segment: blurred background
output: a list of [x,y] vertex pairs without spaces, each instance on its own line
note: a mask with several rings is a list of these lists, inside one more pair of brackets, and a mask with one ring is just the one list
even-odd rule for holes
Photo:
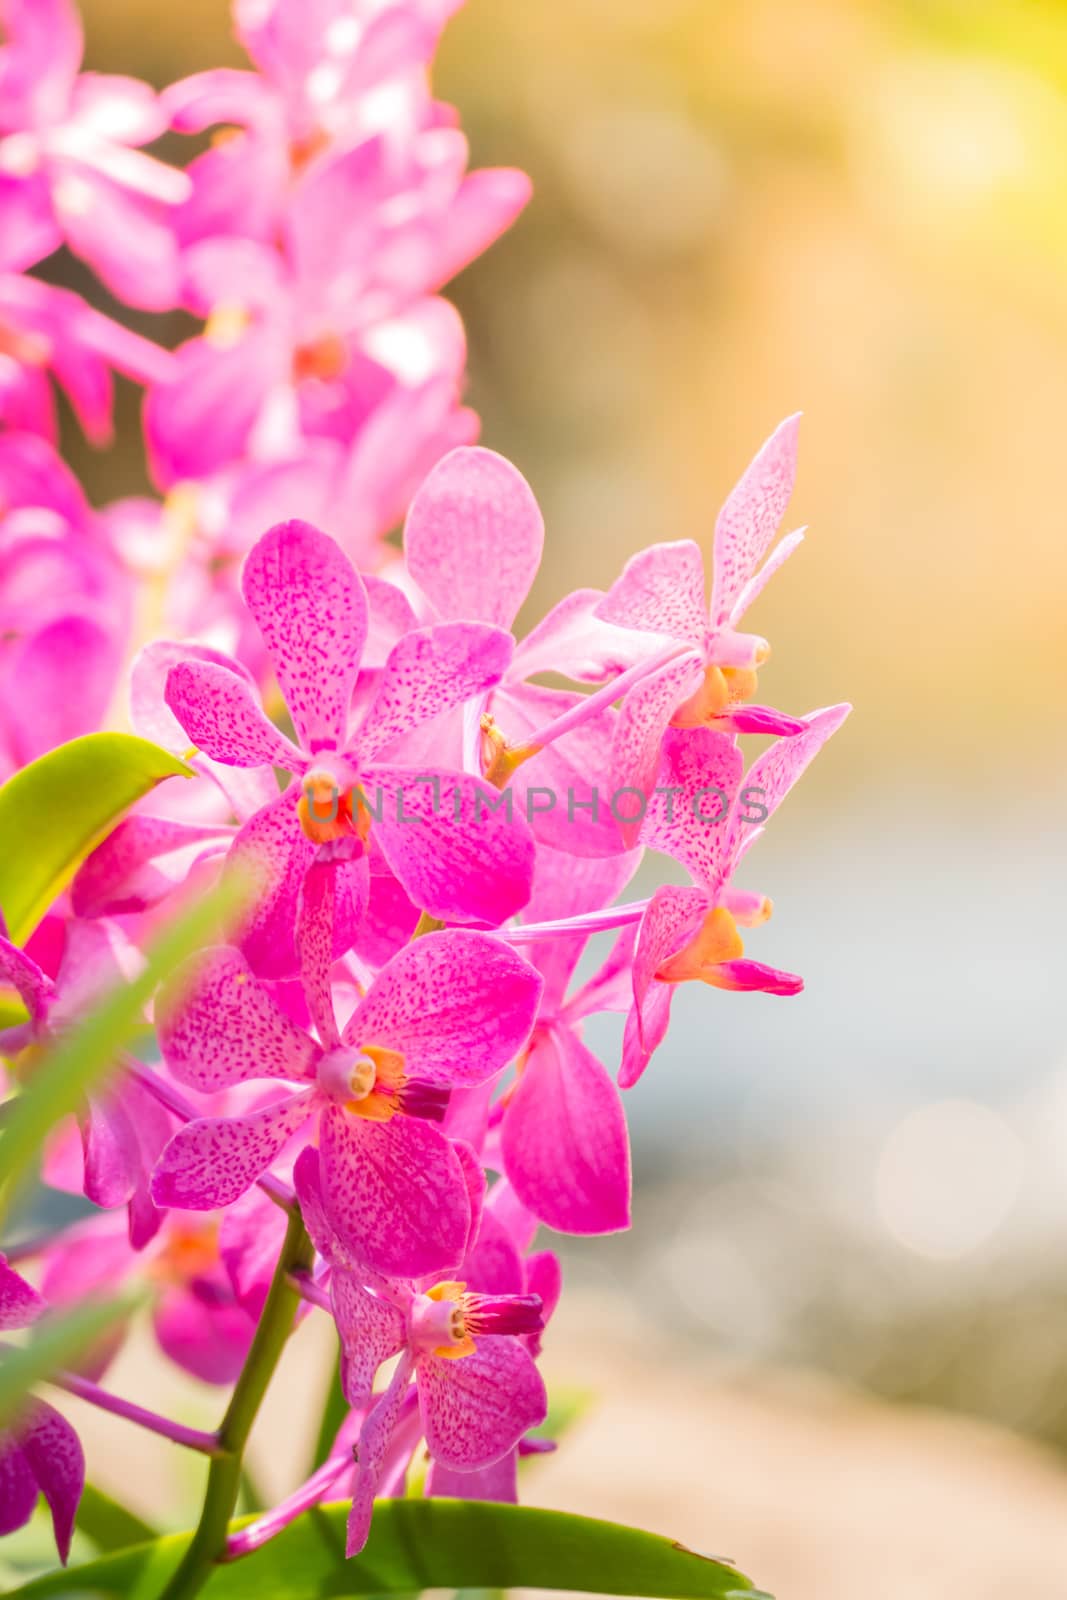
[[[1039,0],[469,0],[447,31],[435,88],[460,106],[476,164],[518,164],[534,177],[535,200],[516,228],[453,286],[470,334],[471,402],[484,418],[483,440],[520,464],[543,502],[550,542],[530,618],[574,585],[607,586],[634,549],[660,539],[709,539],[718,505],[762,439],[785,414],[803,409],[800,480],[788,521],[811,532],[751,618],[775,649],[760,684],[770,701],[796,713],[848,697],[857,710],[750,857],[744,883],[774,897],[775,919],[748,939],[750,955],[804,973],[808,989],[794,1001],[683,988],[669,1041],[628,1101],[639,1187],[632,1235],[566,1244],[570,1294],[548,1353],[550,1376],[598,1392],[564,1451],[531,1472],[530,1499],[639,1521],[739,1561],[782,1600],[1067,1594],[1067,1047],[1062,910],[1067,883],[1067,515],[1067,5]],[[84,0],[90,65],[164,81],[239,57],[223,0]],[[138,487],[136,460],[87,459],[71,434],[70,450],[98,500]],[[317,1381],[310,1356],[274,1403],[288,1427]],[[118,1483],[154,1446],[110,1429]],[[588,1035],[612,1062],[619,1036],[608,1022]]]

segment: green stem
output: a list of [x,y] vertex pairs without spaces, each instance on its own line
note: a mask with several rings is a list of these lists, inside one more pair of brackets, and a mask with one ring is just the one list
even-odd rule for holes
[[163,1592],[159,1600],[187,1600],[201,1591],[215,1564],[225,1554],[229,1522],[235,1509],[240,1489],[243,1458],[248,1438],[269,1384],[292,1328],[300,1296],[290,1279],[291,1273],[309,1269],[313,1260],[313,1250],[300,1216],[291,1216],[260,1322],[217,1435],[221,1453],[210,1465],[201,1517],[185,1555]]

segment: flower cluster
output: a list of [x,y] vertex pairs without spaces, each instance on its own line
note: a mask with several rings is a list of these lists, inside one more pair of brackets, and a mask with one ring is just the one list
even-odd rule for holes
[[[235,876],[245,891],[239,922],[171,976],[152,1008],[159,1063],[126,1058],[46,1151],[45,1181],[86,1195],[98,1212],[0,1264],[0,1327],[16,1328],[132,1273],[153,1286],[153,1325],[163,1351],[206,1382],[241,1384],[257,1323],[276,1316],[286,1288],[336,1320],[347,1417],[327,1462],[282,1505],[229,1538],[231,1556],[253,1549],[329,1492],[350,1494],[349,1554],[365,1544],[375,1496],[402,1493],[410,1463],[426,1449],[426,1493],[514,1500],[518,1457],[542,1449],[547,1400],[536,1357],[561,1285],[556,1256],[533,1248],[539,1228],[592,1236],[630,1225],[631,1177],[624,1098],[663,1041],[679,983],[791,996],[802,980],[747,956],[741,934],[767,920],[771,901],[734,881],[748,850],[849,707],[793,715],[754,702],[768,643],[740,628],[745,613],[801,536],[775,541],[794,483],[797,419],[779,426],[729,495],[714,528],[709,585],[697,543],[659,543],[633,558],[609,589],[570,594],[520,640],[512,632],[543,555],[544,527],[534,494],[514,465],[472,442],[476,419],[462,405],[463,329],[437,289],[510,223],[527,197],[518,172],[466,172],[467,146],[452,113],[429,95],[426,70],[453,0],[235,0],[236,25],[253,67],[204,72],[157,95],[139,82],[80,72],[81,37],[69,0],[0,0],[0,240],[0,768],[7,772],[113,717],[127,662],[133,728],[187,761],[197,779],[162,784],[98,844],[24,949],[0,939],[0,980],[25,1013],[0,1039],[17,1083],[108,983],[137,968],[149,933],[212,883]],[[143,383],[146,455],[162,496],[93,510],[56,454],[50,371],[94,440],[108,435],[112,370]],[[44,1491],[64,1558],[83,1470],[77,1440],[57,1412],[36,1401],[0,1442],[0,1533],[22,1524]],[[28,270],[63,243],[130,306],[190,311],[204,327],[176,352],[159,349]],[[121,1327],[59,1381],[70,1390],[195,1449],[206,1439],[99,1388]],[[646,850],[677,863],[691,881],[621,901]],[[583,1042],[584,1019],[605,1011],[626,1017],[615,1073]],[[165,129],[213,136],[183,171],[143,151]],[[753,733],[773,741],[747,765],[740,741]],[[577,977],[591,938],[611,942]],[[402,520],[402,555],[382,540]]]

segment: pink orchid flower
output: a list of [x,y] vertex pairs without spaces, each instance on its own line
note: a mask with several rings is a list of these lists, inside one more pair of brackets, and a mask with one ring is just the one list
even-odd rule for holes
[[402,80],[414,95],[420,88],[445,23],[463,0],[309,0],[237,0],[235,15],[238,36],[260,72],[269,81],[284,105],[291,138],[304,150],[325,135],[335,139],[350,136],[368,114],[364,107],[384,85]]
[[[149,1174],[157,1156],[171,1135],[173,1124],[169,1114],[133,1079],[122,1074],[115,1084],[91,1095],[80,1121],[81,1145],[79,1156],[59,1132],[46,1155],[44,1176],[55,1188],[82,1190],[90,1201],[104,1208],[127,1205],[130,1243],[138,1249],[157,1232],[161,1218],[149,1195]],[[64,951],[54,982],[25,952],[0,936],[0,983],[15,989],[28,1013],[28,1022],[0,1032],[0,1054],[15,1057],[24,1050],[41,1048],[58,1037],[77,1020],[89,998],[124,975],[129,958],[106,924],[71,920],[66,923]]]
[[738,862],[817,753],[845,720],[851,707],[844,704],[809,714],[803,733],[778,740],[743,773],[743,759],[732,738],[710,729],[667,730],[658,778],[664,804],[652,807],[641,829],[644,842],[667,853],[686,868],[695,880],[691,886],[663,886],[654,893],[641,920],[632,970],[633,1005],[627,1020],[619,1082],[624,1088],[636,1083],[666,1033],[676,984],[696,979],[719,989],[792,995],[803,989],[801,977],[746,959],[738,926],[757,926],[771,915],[771,903],[764,896],[734,889],[731,881]]
[[201,133],[215,125],[221,132],[188,169],[194,192],[177,217],[183,241],[227,234],[273,241],[283,221],[290,184],[311,163],[327,153],[339,154],[381,134],[401,150],[419,130],[455,121],[448,108],[433,103],[426,74],[443,25],[455,4],[404,0],[282,0],[266,4],[256,0],[235,8],[238,36],[259,71],[224,69],[203,71],[168,88],[163,97],[178,132]]
[[[414,162],[440,171],[446,158],[459,162],[458,170],[424,196],[431,204],[390,219],[391,240],[402,239],[410,266],[432,227],[457,260],[465,262],[481,251],[529,197],[529,180],[510,169],[488,169],[462,177],[467,151],[451,108],[432,100],[427,71],[446,17],[456,8],[452,0],[282,0],[266,6],[256,2],[237,9],[238,35],[259,71],[208,70],[174,85],[163,96],[177,131],[199,134],[214,126],[221,132],[188,169],[194,192],[177,217],[184,242],[227,235],[273,242],[284,228],[291,191],[304,175],[380,139],[398,187]],[[400,251],[380,249],[381,258]]]
[[[85,1469],[83,1452],[75,1431],[55,1409],[35,1398],[24,1407],[14,1427],[0,1437],[0,1536],[17,1530],[29,1521],[42,1493],[50,1508],[58,1554],[64,1566],[67,1562],[76,1514],[84,1485]],[[18,1330],[32,1325],[48,1310],[45,1300],[0,1256],[0,1330]]]
[[[543,1421],[548,1411],[545,1387],[523,1336],[537,1334],[543,1326],[542,1303],[536,1294],[504,1292],[477,1293],[460,1280],[381,1284],[377,1293],[365,1287],[333,1224],[313,1151],[301,1156],[294,1173],[301,1210],[317,1248],[331,1268],[331,1300],[342,1344],[342,1386],[349,1405],[366,1408],[356,1448],[359,1469],[348,1526],[346,1553],[351,1557],[364,1547],[387,1453],[405,1409],[411,1380],[415,1380],[421,1427],[431,1459],[453,1472],[471,1472],[507,1457],[527,1431]],[[371,1403],[375,1376],[382,1363],[398,1355],[399,1359],[386,1390]]]
[[[629,1227],[631,1188],[629,1140],[619,1093],[605,1067],[581,1040],[582,1019],[601,1010],[627,1011],[631,1003],[630,978],[634,928],[624,929],[604,965],[568,999],[567,990],[590,934],[583,932],[532,945],[531,958],[546,980],[538,1021],[518,1065],[517,1079],[504,1098],[498,1133],[503,1168],[519,1201],[536,1219],[564,1233],[588,1235],[615,1231]],[[525,916],[534,921],[580,916],[611,901],[633,874],[639,858],[632,855],[599,861],[562,856],[542,845],[533,895]]]
[[22,271],[64,244],[84,259],[122,301],[148,309],[165,310],[177,303],[179,280],[176,242],[166,213],[191,192],[187,176],[136,149],[164,133],[168,120],[155,93],[144,83],[125,77],[79,72],[83,50],[81,26],[71,0],[3,0],[0,13],[9,40],[0,52],[0,269]]
[[[648,795],[655,781],[662,738],[667,727],[709,727],[731,732],[797,734],[804,723],[770,708],[745,704],[756,690],[756,670],[767,658],[770,646],[758,636],[737,632],[737,624],[769,579],[804,538],[802,530],[785,537],[761,568],[789,500],[795,480],[798,416],[784,421],[762,447],[722,507],[715,527],[713,577],[710,604],[706,603],[703,555],[693,541],[654,545],[634,556],[598,608],[598,616],[619,625],[668,636],[678,642],[678,656],[630,690],[619,713],[611,770],[617,788],[632,786]],[[628,844],[637,839],[637,823],[622,825]]]
[[[499,194],[477,191],[474,218],[467,217],[466,143],[457,129],[442,128],[421,134],[399,153],[380,135],[351,150],[315,161],[289,192],[281,227],[282,249],[250,239],[214,237],[188,247],[184,255],[186,308],[208,318],[204,333],[176,351],[173,379],[150,390],[145,407],[146,436],[157,481],[166,487],[183,478],[200,478],[241,457],[268,459],[290,452],[301,436],[351,439],[371,412],[397,362],[380,330],[414,324],[408,340],[422,336],[422,323],[442,325],[438,338],[454,339],[429,297],[509,226],[528,198],[528,182],[518,174],[499,174]],[[451,369],[447,344],[439,367]]]
[[[480,1083],[501,1069],[526,1042],[542,990],[539,974],[501,942],[485,934],[460,929],[426,936],[402,949],[380,972],[340,1033],[335,1024],[328,983],[328,941],[322,934],[323,919],[312,915],[301,930],[308,954],[306,984],[321,1043],[290,1021],[235,948],[217,947],[192,961],[160,1003],[160,1041],[165,1060],[179,1081],[206,1092],[266,1076],[304,1085],[286,1098],[239,1117],[198,1119],[179,1130],[161,1156],[152,1182],[156,1203],[203,1210],[229,1205],[269,1168],[286,1144],[313,1117],[318,1123],[326,1203],[332,1225],[354,1255],[378,1272],[408,1277],[453,1266],[463,1255],[472,1217],[466,1162],[455,1144],[431,1124],[442,1117],[450,1087]],[[311,876],[316,888],[329,884],[328,867]]]
[[400,639],[391,652],[356,731],[349,731],[349,709],[368,632],[368,595],[358,575],[336,543],[309,525],[290,522],[270,530],[251,551],[243,571],[243,593],[264,640],[301,743],[296,746],[267,719],[242,668],[192,658],[172,668],[167,677],[166,702],[193,744],[215,761],[239,767],[279,766],[299,779],[240,829],[230,858],[255,873],[261,891],[240,941],[256,970],[281,975],[293,969],[296,902],[307,870],[325,845],[346,858],[339,873],[337,954],[348,948],[366,902],[369,838],[414,904],[441,920],[498,924],[526,904],[532,876],[534,843],[524,823],[493,810],[497,793],[481,779],[440,767],[414,768],[387,759],[400,738],[499,679],[511,654],[511,639],[500,629],[474,623],[413,630]]
[[[581,695],[529,683],[531,676],[549,670],[582,680],[605,676],[617,666],[620,648],[639,655],[639,636],[598,620],[596,609],[603,598],[602,591],[579,591],[559,603],[517,647],[500,684],[486,695],[480,710],[487,737],[476,745],[480,768],[512,790],[517,811],[531,822],[536,838],[572,855],[615,856],[624,849],[606,792],[600,801],[593,793],[609,766],[615,713],[609,709],[540,750],[527,766],[501,760],[502,747],[523,748],[534,733],[581,703]],[[510,461],[485,448],[456,448],[427,477],[412,502],[404,528],[406,569],[433,618],[479,621],[510,629],[539,569],[544,541],[544,523],[531,487]]]
[[[421,301],[401,317],[375,326],[363,339],[365,392],[360,404],[315,415],[337,432],[307,436],[294,416],[291,437],[272,442],[270,457],[235,461],[204,478],[182,481],[162,507],[151,507],[146,534],[131,555],[139,568],[153,571],[161,551],[171,551],[164,615],[166,629],[229,648],[255,669],[238,582],[240,564],[266,526],[295,518],[329,529],[356,566],[374,569],[381,561],[383,536],[401,521],[420,482],[444,452],[477,437],[478,419],[461,401],[467,346],[460,317],[444,299]],[[212,426],[195,432],[196,447],[213,438]]]
[[113,693],[122,656],[127,612],[128,583],[106,546],[76,479],[43,439],[28,433],[0,434],[0,777],[61,743],[100,726]]
[[[126,1231],[112,1215],[94,1217],[67,1230],[43,1252],[42,1293],[52,1306],[77,1304],[88,1294],[113,1291],[134,1274],[154,1289],[150,1318],[152,1331],[162,1351],[177,1366],[203,1382],[222,1385],[236,1380],[255,1332],[255,1318],[238,1294],[222,1250],[222,1235],[219,1217],[169,1212],[153,1240],[141,1251],[132,1250]],[[81,1359],[77,1371],[94,1379],[100,1376],[125,1337],[127,1326],[119,1323],[90,1364]],[[268,1217],[257,1211],[259,1225],[267,1224],[264,1245],[278,1248],[280,1241]],[[283,1212],[271,1201],[261,1196],[265,1208],[284,1225]]]
[[[559,1258],[551,1251],[530,1252],[539,1222],[518,1200],[506,1178],[495,1183],[485,1203],[477,1239],[457,1273],[469,1289],[477,1293],[533,1295],[541,1300],[541,1321],[546,1329],[560,1297],[562,1282]],[[520,1457],[554,1452],[555,1442],[539,1437],[524,1437],[498,1460],[472,1470],[457,1470],[431,1458],[425,1490],[432,1497],[465,1498],[510,1503],[518,1502],[518,1464]],[[532,1357],[539,1356],[543,1329],[521,1336]]]
[[54,445],[59,441],[54,401],[48,378],[50,372],[66,394],[90,442],[105,446],[112,438],[112,369],[144,384],[163,381],[171,370],[171,354],[89,306],[79,295],[26,275],[0,274],[0,418],[9,428],[39,434]]

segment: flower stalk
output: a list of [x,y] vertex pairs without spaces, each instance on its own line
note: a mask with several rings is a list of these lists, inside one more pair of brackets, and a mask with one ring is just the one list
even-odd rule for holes
[[216,1563],[225,1558],[231,1518],[237,1502],[244,1454],[252,1427],[293,1325],[300,1297],[289,1275],[310,1269],[314,1252],[300,1216],[291,1216],[256,1334],[217,1435],[219,1454],[211,1463],[201,1516],[188,1549],[159,1600],[187,1600],[201,1591]]
[[193,1429],[113,1394],[93,1382],[74,1373],[61,1372],[53,1375],[50,1380],[53,1385],[101,1410],[122,1418],[175,1443],[212,1457],[218,1457],[223,1453],[218,1434]]

